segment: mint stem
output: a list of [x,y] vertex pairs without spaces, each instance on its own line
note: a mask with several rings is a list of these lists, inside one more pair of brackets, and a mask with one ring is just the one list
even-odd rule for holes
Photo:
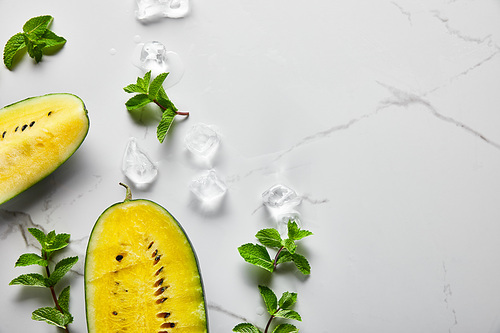
[[277,263],[278,257],[281,252],[284,248],[284,246],[282,246],[278,251],[275,256],[273,263],[273,268],[274,266],[273,272],[277,267]]
[[[173,111],[178,115],[185,116],[189,116],[189,112],[185,111]],[[162,105],[155,99],[152,101],[163,110],[161,111],[164,111],[168,109]]]
[[[63,311],[57,299],[57,298],[54,287],[52,286],[50,287],[49,287],[55,305],[58,311],[60,311],[62,314],[63,312]],[[45,267],[46,271],[47,278],[50,278],[50,271],[48,266]],[[65,332],[69,333],[69,328],[68,330],[67,324],[64,328]],[[44,259],[48,261],[48,257],[45,253],[44,255]]]

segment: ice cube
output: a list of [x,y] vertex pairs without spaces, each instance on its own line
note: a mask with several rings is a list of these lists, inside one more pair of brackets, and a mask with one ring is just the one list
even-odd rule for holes
[[202,203],[207,204],[215,204],[221,201],[227,191],[226,185],[216,174],[215,170],[212,169],[207,171],[197,178],[192,181],[190,185],[190,190]]
[[144,72],[151,71],[153,77],[154,77],[161,73],[165,72],[169,73],[163,85],[165,88],[173,86],[180,81],[184,73],[184,66],[180,56],[175,52],[167,50],[164,44],[158,41],[151,41],[144,43],[140,43],[137,45],[133,55],[132,61],[135,66],[143,70]]
[[165,17],[172,18],[180,18],[185,16],[189,13],[190,7],[189,0],[137,0],[137,7],[136,16],[138,20],[144,21],[155,20],[159,18]]
[[137,141],[134,137],[131,137],[128,142],[124,154],[122,164],[122,171],[127,178],[135,184],[133,185],[139,186],[151,183],[156,177],[158,173],[158,170],[156,166],[138,146]]
[[278,208],[282,209],[294,207],[301,203],[301,199],[294,190],[284,185],[276,184],[262,194],[263,204],[270,208]]
[[213,157],[219,146],[220,142],[220,138],[217,132],[210,126],[202,123],[198,123],[191,127],[187,134],[185,138],[185,146],[190,152],[196,156],[201,157],[209,158]]

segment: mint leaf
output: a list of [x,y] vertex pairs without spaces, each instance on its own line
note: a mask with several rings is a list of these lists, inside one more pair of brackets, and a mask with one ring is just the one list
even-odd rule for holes
[[62,37],[57,35],[53,32],[50,30],[46,30],[44,34],[39,38],[39,41],[45,44],[45,48],[49,48],[58,47],[63,45],[66,43],[66,39]]
[[293,325],[289,324],[280,324],[274,329],[272,333],[295,333],[299,332],[299,329]]
[[11,37],[7,42],[4,48],[3,58],[5,66],[10,70],[11,68],[12,70],[13,62],[15,57],[18,53],[20,51],[26,47],[26,46],[23,33],[18,33]]
[[130,111],[135,109],[140,108],[152,102],[148,96],[147,94],[138,94],[129,99],[125,104],[128,110]]
[[156,98],[158,102],[162,107],[162,109],[167,110],[165,109],[170,109],[175,112],[177,113],[178,109],[175,106],[171,101],[165,91],[162,85],[159,90]]
[[75,265],[78,260],[78,257],[74,256],[76,257],[70,257],[63,259],[57,263],[55,267],[53,272],[48,279],[49,286],[54,286],[71,268]]
[[34,253],[25,253],[27,254],[22,254],[16,262],[15,265],[17,267],[22,266],[37,265],[44,266],[44,267],[48,265],[48,262],[40,256]]
[[256,237],[259,241],[262,244],[269,247],[275,248],[279,248],[283,245],[281,243],[282,241],[281,236],[277,230],[273,228],[268,228],[270,229],[263,229],[257,232]]
[[287,309],[295,303],[297,299],[297,293],[292,293],[287,291],[283,293],[278,303],[280,308],[285,309]]
[[144,89],[146,94],[147,94],[149,90],[149,86],[151,78],[151,71],[148,71],[144,76],[143,78],[138,77],[137,80],[137,85],[143,89]]
[[259,285],[258,288],[266,306],[267,311],[272,315],[275,313],[278,308],[278,301],[276,296],[274,292],[269,288],[265,286]]
[[137,84],[130,84],[123,88],[125,92],[130,93],[137,93],[146,94],[148,93],[147,89],[145,89],[141,86]]
[[275,318],[276,317],[287,319],[291,319],[299,321],[303,320],[301,318],[301,317],[296,311],[288,309],[281,309],[274,313]]
[[294,254],[297,247],[297,246],[294,241],[294,240],[288,238],[288,239],[283,240],[282,245],[292,254]]
[[53,19],[51,15],[44,15],[46,16],[42,16],[34,17],[30,19],[24,24],[23,29],[24,33],[30,36],[30,40],[32,37],[36,39],[41,37],[45,32],[48,28]]
[[234,332],[249,333],[261,333],[261,332],[258,328],[253,325],[249,323],[240,323],[234,327],[232,331]]
[[277,259],[276,261],[276,265],[287,262],[292,262],[293,260],[293,255],[289,252],[286,250],[282,250],[279,254]]
[[273,273],[274,266],[272,261],[266,248],[263,245],[247,243],[239,247],[238,250],[240,254],[246,262],[258,266],[267,270]]
[[43,249],[46,239],[46,235],[40,230],[36,228],[28,228],[28,230],[39,242]]
[[164,112],[163,112],[161,120],[157,127],[157,137],[160,143],[163,143],[167,133],[171,126],[176,115],[176,113],[169,109]]
[[70,290],[70,286],[68,286],[64,289],[63,289],[59,295],[58,300],[60,306],[63,310],[64,311],[69,312],[69,304]]
[[313,235],[313,233],[307,230],[302,230],[300,229],[295,221],[289,221],[288,224],[288,238],[292,239],[293,240],[299,240],[307,236]]
[[157,99],[157,96],[162,85],[169,73],[162,73],[160,74],[154,78],[149,87],[149,95],[150,99],[154,100]]
[[45,277],[40,274],[36,273],[27,273],[29,274],[24,274],[17,277],[12,280],[9,284],[10,285],[24,285],[29,286],[44,287],[48,287],[48,281]]
[[305,257],[297,253],[295,253],[292,255],[292,259],[296,266],[299,270],[301,272],[305,275],[311,274],[310,273],[310,268],[311,270],[309,263]]
[[52,307],[44,307],[36,310],[32,313],[32,319],[38,321],[44,321],[48,323],[62,328],[66,328],[67,324],[69,324],[73,319],[71,315],[62,313],[57,309]]
[[44,49],[65,45],[66,41],[63,37],[58,36],[48,28],[53,20],[52,16],[47,15],[32,18],[23,25],[23,32],[18,33],[11,37],[4,48],[4,64],[10,71],[13,66],[13,60],[18,53],[23,49],[26,48],[28,55],[34,59],[36,63],[40,62],[44,53]]

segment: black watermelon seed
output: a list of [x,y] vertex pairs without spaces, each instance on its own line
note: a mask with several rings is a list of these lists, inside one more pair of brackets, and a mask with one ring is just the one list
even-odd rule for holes
[[52,112],[53,111],[48,112],[47,116],[48,115],[49,117],[52,113]]
[[115,311],[113,311],[112,314],[116,316],[118,313]]
[[155,242],[151,242],[148,247],[148,249],[150,249],[154,243]]
[[156,275],[160,274],[164,267],[163,266],[159,269],[158,270],[155,274]]
[[22,126],[22,131],[23,131],[29,126],[26,124]]
[[156,301],[157,305],[158,304],[164,303],[167,299],[166,296],[165,298],[161,298]]
[[157,255],[158,251],[157,249],[153,252],[152,257],[155,257]]
[[175,327],[175,323],[165,323],[160,326],[162,328],[171,328]]
[[18,125],[15,129],[15,132],[18,132],[16,131],[20,128],[19,127]]
[[170,314],[169,312],[165,312],[163,313],[159,313],[158,312],[157,317],[162,318],[167,318],[171,315]]
[[29,126],[32,127],[35,123],[35,121],[32,121]]
[[119,261],[121,261],[123,259],[123,255],[118,255],[117,257],[116,255],[116,260]]
[[163,283],[164,279],[163,278],[159,280],[155,283],[155,286],[161,286]]
[[159,255],[155,257],[155,264],[160,260],[161,256],[162,255]]
[[4,138],[7,132],[5,130],[2,135],[2,138]]

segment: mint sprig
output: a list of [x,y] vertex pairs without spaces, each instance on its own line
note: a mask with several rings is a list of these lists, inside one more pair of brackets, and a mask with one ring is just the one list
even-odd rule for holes
[[73,317],[69,311],[69,307],[70,287],[68,286],[61,291],[57,297],[55,286],[61,279],[78,261],[78,256],[65,258],[56,263],[51,272],[49,267],[49,263],[52,256],[55,252],[64,248],[69,244],[70,235],[65,233],[57,234],[53,230],[47,234],[40,230],[35,228],[28,228],[28,231],[38,240],[41,245],[41,255],[30,253],[22,254],[17,261],[15,265],[17,267],[35,265],[44,267],[45,275],[34,273],[23,274],[13,279],[8,285],[22,285],[49,288],[54,302],[55,307],[42,307],[32,312],[32,319],[38,321],[44,321],[50,324],[63,328],[65,332],[69,333],[68,325],[73,321]]
[[167,133],[171,126],[176,115],[189,116],[189,112],[180,112],[171,101],[163,88],[163,84],[169,73],[161,73],[151,80],[151,71],[148,71],[143,78],[138,77],[136,83],[130,84],[123,88],[126,93],[137,93],[125,103],[128,111],[130,111],[141,108],[151,103],[156,104],[162,111],[162,116],[157,128],[157,137],[160,143],[163,143]]
[[3,57],[5,66],[10,70],[13,68],[15,58],[24,50],[26,50],[29,56],[34,59],[36,63],[40,62],[45,51],[62,46],[66,43],[66,39],[57,35],[49,29],[49,27],[53,20],[53,16],[48,15],[47,15],[30,18],[23,26],[23,32],[17,33],[8,40],[4,48]]
[[[290,220],[287,225],[288,229],[288,238],[283,239],[278,231],[274,228],[263,229],[257,232],[255,236],[262,245],[258,244],[247,243],[240,246],[238,250],[242,258],[249,263],[262,268],[270,272],[274,272],[279,264],[287,262],[293,262],[300,272],[306,275],[310,274],[310,265],[307,259],[302,255],[296,252],[297,248],[296,241],[300,240],[314,233],[307,230],[300,229],[295,221]],[[273,260],[270,255],[267,248],[272,248],[277,250]]]
[[[276,294],[267,286],[259,285],[258,287],[263,300],[270,317],[265,328],[264,333],[270,332],[271,324],[275,318],[280,318],[290,320],[302,321],[301,315],[290,308],[297,302],[297,294],[292,292],[285,291],[278,301]],[[233,332],[250,333],[262,333],[262,331],[251,323],[240,323],[233,328]],[[299,332],[298,328],[291,324],[287,323],[281,323],[272,330],[272,333],[290,333]]]

